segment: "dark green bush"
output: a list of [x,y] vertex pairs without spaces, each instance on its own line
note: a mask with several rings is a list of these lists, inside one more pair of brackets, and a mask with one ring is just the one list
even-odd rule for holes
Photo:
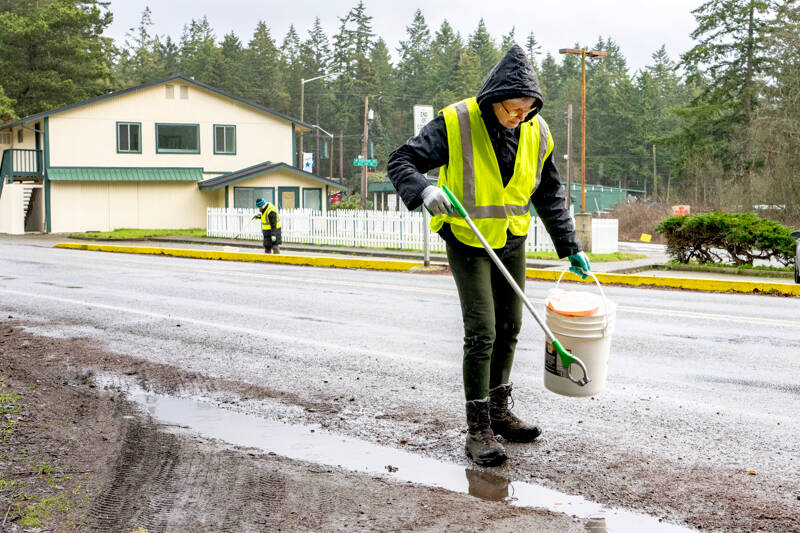
[[670,217],[661,221],[654,231],[664,235],[667,241],[667,251],[673,258],[682,263],[687,263],[693,259],[702,263],[732,262],[737,265],[752,265],[755,259],[774,259],[785,266],[791,263],[795,254],[795,240],[791,237],[789,228],[769,219],[761,218],[751,213],[728,213],[712,212],[702,214]]

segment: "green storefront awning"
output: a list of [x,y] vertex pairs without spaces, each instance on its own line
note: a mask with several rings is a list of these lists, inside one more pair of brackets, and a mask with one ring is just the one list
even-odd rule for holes
[[172,168],[168,167],[51,167],[46,170],[50,181],[201,181],[203,177],[203,168],[177,167]]

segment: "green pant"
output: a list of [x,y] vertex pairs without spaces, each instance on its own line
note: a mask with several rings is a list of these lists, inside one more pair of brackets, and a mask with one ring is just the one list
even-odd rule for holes
[[[463,376],[466,401],[486,398],[490,389],[508,382],[522,320],[522,301],[499,270],[487,255],[467,256],[448,245],[447,250],[448,261],[456,283],[460,299],[464,329],[464,343]],[[500,257],[502,262],[520,287],[524,290],[526,260],[524,244]]]

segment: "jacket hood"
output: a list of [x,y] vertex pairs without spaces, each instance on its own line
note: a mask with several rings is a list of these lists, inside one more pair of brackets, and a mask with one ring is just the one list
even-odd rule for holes
[[518,97],[531,97],[536,100],[533,106],[534,110],[525,119],[530,120],[541,109],[543,102],[537,75],[525,52],[520,46],[515,44],[507,51],[505,55],[491,70],[476,98],[479,105],[492,103]]

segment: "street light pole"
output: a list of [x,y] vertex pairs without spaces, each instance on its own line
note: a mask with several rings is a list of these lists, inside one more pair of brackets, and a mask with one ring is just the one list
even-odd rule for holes
[[[304,123],[304,88],[305,84],[316,80],[325,78],[339,74],[339,72],[334,72],[328,74],[322,75],[309,79],[305,79],[301,78],[301,96],[300,109],[300,121]],[[303,165],[303,134],[301,134],[300,137],[298,159],[298,168],[302,169]]]
[[565,48],[558,51],[562,54],[572,54],[581,56],[581,67],[582,71],[581,80],[581,100],[582,104],[581,117],[581,136],[582,140],[581,165],[581,213],[585,213],[585,195],[586,173],[586,163],[585,159],[586,151],[586,57],[604,57],[608,55],[607,52],[599,51],[595,50],[587,52],[586,48],[574,49]]

